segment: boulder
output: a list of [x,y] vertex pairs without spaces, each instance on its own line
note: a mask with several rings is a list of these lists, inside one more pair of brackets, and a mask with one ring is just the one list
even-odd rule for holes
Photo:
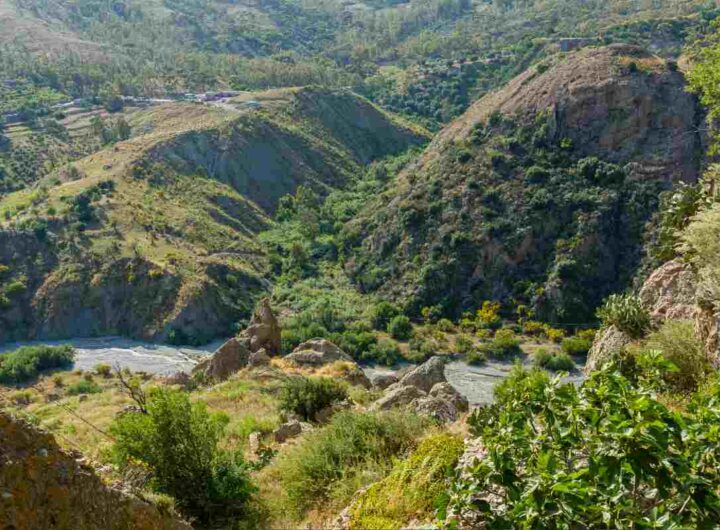
[[351,357],[330,341],[323,339],[312,339],[301,344],[290,354],[284,357],[286,360],[290,361],[299,366],[320,366],[339,361],[354,362]]
[[409,372],[400,379],[399,384],[405,386],[414,386],[426,393],[430,391],[435,384],[445,382],[446,380],[444,373],[445,366],[444,359],[438,356],[434,356],[424,363]]
[[247,366],[250,354],[246,342],[233,338],[224,343],[210,358],[205,359],[193,368],[193,373],[203,372],[209,378],[218,381],[222,381],[226,379],[234,373]]
[[651,274],[644,283],[639,293],[640,298],[654,320],[661,321],[668,319],[683,320],[691,320],[695,318],[697,309],[696,300],[696,293],[698,280],[695,274],[687,264],[673,260],[662,265]]
[[169,386],[175,385],[183,387],[187,387],[191,382],[191,378],[189,374],[185,372],[180,371],[172,374],[164,378],[163,383]]
[[467,412],[469,409],[469,405],[468,400],[453,387],[450,383],[446,382],[435,384],[430,391],[428,396],[442,399],[452,404],[456,408],[458,412]]
[[263,298],[258,304],[252,318],[249,326],[241,333],[240,338],[248,341],[248,347],[251,352],[256,352],[261,349],[265,349],[267,355],[274,356],[279,354],[281,350],[281,328],[273,312],[268,298]]
[[459,412],[453,403],[442,398],[438,397],[427,396],[413,401],[410,406],[417,414],[430,417],[442,423],[450,423],[457,420],[459,416]]
[[251,352],[248,361],[248,366],[253,367],[265,367],[271,365],[271,358],[267,354],[265,349],[261,347],[261,349],[255,352]]
[[398,377],[393,374],[380,374],[373,377],[372,382],[373,387],[380,390],[384,390],[399,381]]
[[283,443],[287,440],[295,437],[300,435],[303,431],[303,427],[300,421],[295,420],[291,420],[281,425],[273,431],[273,435],[277,443]]
[[425,397],[426,393],[421,390],[417,387],[412,385],[404,385],[401,383],[397,383],[387,389],[384,395],[373,404],[372,408],[376,410],[387,410],[395,407],[408,405],[416,399]]
[[620,352],[629,344],[634,340],[631,337],[613,325],[599,331],[596,335],[591,348],[588,353],[587,361],[585,367],[585,373],[589,373],[600,368],[614,354]]

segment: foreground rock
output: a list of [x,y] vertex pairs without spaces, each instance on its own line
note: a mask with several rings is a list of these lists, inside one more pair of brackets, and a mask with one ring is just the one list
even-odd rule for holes
[[467,412],[469,409],[469,403],[466,397],[461,394],[448,382],[442,382],[433,386],[429,393],[430,397],[438,398],[446,401],[450,403],[460,412]]
[[399,383],[387,389],[385,394],[373,404],[373,408],[377,410],[388,410],[392,408],[409,405],[415,400],[426,396],[426,393],[414,386],[408,385],[403,385]]
[[687,264],[673,260],[662,265],[651,274],[644,283],[639,293],[640,298],[655,322],[668,319],[683,320],[691,320],[695,318],[698,309],[696,304],[697,278],[695,274]]
[[340,361],[354,363],[353,359],[336,345],[329,341],[324,339],[312,339],[301,344],[290,354],[283,358],[299,366],[312,367],[317,367]]
[[424,363],[406,374],[401,378],[398,384],[404,386],[408,385],[417,387],[424,392],[429,392],[435,384],[447,382],[444,374],[445,366],[445,362],[443,358],[438,356],[434,356]]
[[236,338],[232,338],[223,344],[211,357],[200,362],[193,370],[193,374],[198,373],[202,373],[208,378],[217,381],[223,381],[239,370],[247,366],[251,352],[248,348],[245,341],[242,341]]
[[587,361],[584,369],[586,374],[598,369],[605,363],[615,354],[620,352],[634,340],[631,337],[613,325],[598,331],[596,335],[591,348],[588,353]]
[[398,377],[392,374],[380,374],[375,376],[372,380],[372,386],[379,390],[384,390],[393,384],[397,383],[399,381]]
[[279,355],[281,350],[281,328],[273,312],[268,298],[263,298],[258,304],[249,326],[241,333],[239,339],[247,341],[248,348],[252,353],[264,349],[267,355],[272,356]]
[[125,492],[107,485],[97,476],[92,468],[81,464],[69,453],[60,448],[52,435],[0,412],[0,528],[23,530],[45,530],[52,528],[67,530],[88,529],[191,530],[190,525],[159,510],[154,506]]

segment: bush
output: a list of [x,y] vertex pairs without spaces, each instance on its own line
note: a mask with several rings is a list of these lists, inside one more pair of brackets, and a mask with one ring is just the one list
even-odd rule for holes
[[561,329],[553,328],[550,326],[544,326],[544,333],[549,341],[559,343],[565,336],[565,332]]
[[572,359],[567,353],[561,352],[551,352],[546,349],[542,348],[537,350],[533,356],[533,361],[536,366],[553,371],[571,371],[575,368],[575,364]]
[[96,383],[92,381],[82,380],[67,387],[66,392],[69,395],[89,394],[98,393],[102,392],[102,388]]
[[377,338],[373,333],[365,331],[348,331],[341,333],[330,334],[329,339],[344,351],[350,355],[355,359],[364,359],[366,354],[374,349],[377,343]]
[[412,325],[408,317],[403,315],[398,315],[392,319],[388,325],[387,331],[389,332],[391,336],[397,340],[407,340],[411,338],[413,330]]
[[[327,507],[330,491],[336,497],[339,491],[347,489],[348,499],[337,499],[344,505],[355,492],[357,481],[362,481],[364,469],[388,468],[393,457],[405,451],[422,432],[426,425],[426,421],[408,413],[373,413],[342,411],[333,416],[329,424],[308,434],[297,445],[281,455],[275,465],[275,469],[287,494],[290,506],[296,518],[301,518],[306,511],[314,506]],[[342,488],[341,482],[348,481],[354,485],[350,488]],[[364,481],[372,481],[371,476],[365,476]]]
[[387,331],[388,326],[392,319],[401,314],[400,309],[395,305],[387,301],[383,301],[378,303],[374,310],[372,318],[372,324],[375,330]]
[[498,330],[495,334],[495,336],[491,342],[483,345],[481,351],[493,357],[500,359],[506,359],[521,354],[520,341],[515,335],[513,331],[506,328]]
[[283,384],[280,394],[280,409],[286,412],[297,414],[306,421],[314,421],[318,412],[334,403],[347,399],[347,390],[345,385],[333,379],[322,377],[309,377],[296,376],[287,379]]
[[109,378],[111,376],[112,372],[111,366],[107,364],[103,363],[98,363],[100,364],[95,365],[94,369],[97,374],[105,378]]
[[362,355],[361,359],[364,361],[372,361],[387,366],[392,366],[398,363],[402,358],[401,352],[397,345],[394,341],[387,339],[383,339],[376,344],[370,347],[370,349]]
[[592,345],[592,341],[585,339],[575,336],[577,337],[569,337],[562,340],[561,347],[562,351],[567,354],[573,356],[586,356]]
[[396,464],[391,472],[385,479],[370,486],[352,505],[350,513],[350,528],[396,530],[405,527],[408,520],[429,520],[433,518],[435,510],[442,507],[447,500],[446,491],[447,486],[446,482],[463,452],[464,445],[460,437],[447,433],[442,433],[425,439],[407,459]]
[[622,331],[634,338],[638,338],[642,336],[649,330],[651,323],[649,314],[642,304],[641,300],[637,296],[612,294],[608,297],[603,305],[597,312],[597,316],[602,322],[603,326],[607,327],[613,325]]
[[225,415],[209,414],[203,402],[191,403],[187,394],[177,390],[158,388],[150,392],[147,403],[147,413],[126,413],[118,417],[111,426],[111,431],[116,440],[113,451],[116,462],[123,468],[134,460],[144,463],[153,473],[152,487],[159,492],[168,494],[174,497],[183,513],[207,521],[215,515],[228,515],[242,512],[253,490],[244,462],[238,454],[220,453],[217,446],[228,420]]
[[523,333],[529,335],[533,336],[537,336],[541,335],[545,333],[545,325],[541,322],[529,320],[522,324],[523,329]]
[[665,359],[671,362],[677,369],[666,374],[666,379],[677,391],[686,392],[695,390],[713,370],[707,359],[702,345],[695,335],[693,323],[688,321],[666,320],[659,330],[649,335],[645,343],[645,347],[660,351]]
[[283,354],[289,354],[300,344],[308,340],[316,338],[326,338],[329,334],[328,330],[320,324],[314,323],[305,326],[289,327],[284,328],[281,332],[281,349]]
[[0,355],[0,383],[6,384],[21,383],[35,378],[40,372],[55,368],[65,368],[72,365],[75,353],[71,346],[24,346],[14,351]]
[[466,363],[472,365],[481,365],[487,362],[487,355],[482,351],[477,349],[473,349],[473,350],[466,353],[464,358]]
[[446,318],[441,318],[436,324],[437,329],[444,332],[453,332],[455,328],[453,322]]
[[476,321],[479,327],[486,329],[496,329],[500,327],[502,322],[499,315],[500,307],[500,303],[485,300],[483,303],[481,308],[477,310],[476,317]]
[[466,335],[461,335],[456,338],[455,343],[455,349],[458,353],[465,354],[469,353],[475,349],[474,343],[470,337]]

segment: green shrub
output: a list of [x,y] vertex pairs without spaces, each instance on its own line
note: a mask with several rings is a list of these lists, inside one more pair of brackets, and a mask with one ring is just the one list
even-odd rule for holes
[[465,354],[475,349],[475,345],[471,338],[467,335],[464,334],[457,337],[455,341],[455,349],[458,353]]
[[89,394],[98,393],[102,392],[102,389],[97,383],[83,379],[83,380],[77,382],[68,386],[65,392],[69,395]]
[[345,352],[357,360],[364,359],[366,354],[371,351],[376,346],[378,341],[376,335],[367,331],[363,331],[347,330],[346,332],[330,334],[328,338]]
[[575,336],[577,337],[570,337],[563,339],[561,345],[562,351],[571,356],[586,356],[592,345],[592,340],[585,339]]
[[383,331],[387,330],[388,326],[392,319],[401,314],[400,309],[395,305],[387,301],[383,301],[378,303],[374,310],[372,318],[372,324],[375,329]]
[[152,486],[156,491],[174,496],[183,513],[207,521],[216,516],[242,513],[253,490],[245,465],[239,454],[220,453],[217,446],[228,420],[227,416],[209,413],[202,402],[191,403],[187,394],[177,390],[158,388],[152,390],[148,396],[147,413],[126,413],[119,416],[110,427],[116,441],[113,447],[113,455],[118,465],[124,467],[134,460],[142,462],[153,472]]
[[575,364],[570,356],[564,352],[551,352],[546,349],[542,348],[537,350],[533,356],[533,361],[536,366],[548,369],[554,371],[571,371],[575,368]]
[[319,324],[314,323],[305,326],[289,327],[282,329],[281,334],[281,349],[283,354],[289,354],[300,344],[308,340],[316,338],[325,338],[330,334],[326,328]]
[[436,324],[437,329],[444,332],[453,332],[455,328],[453,322],[446,318],[441,318]]
[[521,354],[520,341],[511,329],[504,328],[499,330],[495,334],[495,336],[491,342],[482,346],[481,351],[490,356],[500,359],[506,359]]
[[479,327],[486,329],[497,329],[503,324],[499,314],[500,308],[500,303],[485,300],[482,305],[481,308],[476,311],[476,322]]
[[55,368],[65,368],[72,365],[75,353],[71,346],[24,346],[14,351],[0,355],[0,383],[6,384],[21,383],[35,378],[40,372]]
[[398,363],[402,358],[401,352],[397,345],[394,341],[387,339],[382,339],[382,340],[370,347],[369,350],[364,353],[361,358],[364,361],[372,361],[387,366],[392,366]]
[[398,530],[405,527],[408,520],[428,520],[433,518],[434,512],[446,502],[447,481],[464,450],[464,445],[460,437],[447,433],[442,433],[425,439],[407,459],[397,463],[389,475],[383,480],[372,485],[353,503],[350,513],[350,529],[369,529]]
[[472,365],[481,365],[487,362],[487,356],[482,350],[474,349],[465,354],[464,358],[466,363]]
[[318,412],[334,403],[347,399],[347,389],[345,385],[333,379],[322,377],[307,377],[298,376],[289,378],[283,383],[280,394],[280,410],[296,414],[306,421],[314,421]]
[[387,330],[392,337],[398,340],[407,340],[411,338],[413,331],[412,325],[408,317],[403,315],[398,315],[392,319],[388,325]]
[[110,365],[105,363],[100,363],[96,365],[95,365],[94,369],[97,374],[105,378],[106,378],[110,377],[112,373],[112,369]]
[[[392,458],[407,450],[425,428],[427,421],[407,413],[394,412],[388,413],[374,413],[343,411],[334,415],[329,424],[308,434],[294,447],[279,456],[275,467],[295,517],[300,519],[306,511],[314,506],[326,506],[331,493],[335,496],[344,489],[341,482],[350,481],[354,485],[347,493],[348,499],[338,499],[343,505],[354,493],[358,481],[362,482],[365,469],[386,469],[390,467]],[[366,481],[372,481],[372,477],[365,477]]]
[[480,518],[488,528],[575,528],[579,523],[581,528],[715,528],[720,508],[720,478],[716,463],[720,461],[720,445],[708,442],[720,428],[720,386],[716,381],[703,394],[696,396],[684,411],[670,410],[657,396],[656,382],[662,379],[668,363],[659,356],[644,354],[637,360],[646,375],[634,382],[624,377],[616,365],[609,363],[578,386],[517,367],[508,378],[496,387],[496,403],[473,413],[468,421],[471,433],[493,457],[483,459],[458,478],[449,491],[451,497],[443,523],[451,527],[468,516]]
[[662,352],[663,357],[672,363],[677,369],[666,374],[666,379],[677,390],[683,392],[692,391],[696,389],[713,370],[706,357],[703,346],[695,335],[693,322],[688,321],[666,320],[657,332],[650,333],[645,342],[645,347]]
[[613,294],[608,297],[603,305],[597,312],[598,317],[606,327],[613,325],[622,331],[634,338],[642,337],[649,330],[651,322],[649,314],[638,297],[631,295],[623,295]]

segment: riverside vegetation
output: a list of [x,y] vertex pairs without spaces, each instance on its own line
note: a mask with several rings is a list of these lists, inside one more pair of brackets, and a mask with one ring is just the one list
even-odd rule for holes
[[[72,347],[26,346],[0,356],[0,441],[37,440],[33,458],[0,458],[31,471],[0,473],[0,526],[45,528],[27,514],[49,513],[61,528],[109,526],[107,514],[77,500],[61,506],[17,477],[42,476],[73,489],[74,500],[90,493],[64,479],[69,450],[81,451],[89,465],[79,475],[96,479],[97,498],[122,499],[119,527],[216,528],[333,528],[359,530],[417,528],[713,528],[719,518],[720,316],[720,217],[716,128],[720,102],[720,24],[716,5],[705,1],[611,2],[433,0],[426,2],[177,2],[0,0],[0,112],[9,121],[0,125],[0,341],[117,334],[182,344],[233,337],[190,374],[161,377],[100,364],[91,370],[72,370]],[[444,362],[463,361],[475,369],[508,368],[491,404],[472,408],[444,377]],[[362,370],[368,366],[384,368],[371,381]]]

